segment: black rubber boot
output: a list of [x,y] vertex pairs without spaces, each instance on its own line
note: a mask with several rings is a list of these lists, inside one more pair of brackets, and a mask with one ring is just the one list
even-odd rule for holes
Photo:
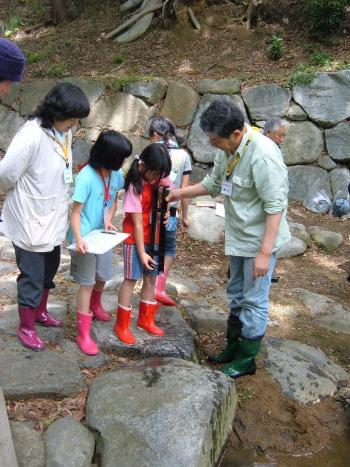
[[237,348],[238,348],[239,340],[241,333],[242,326],[238,318],[233,319],[229,317],[227,328],[227,343],[225,349],[217,355],[208,356],[208,361],[214,363],[220,364],[229,362],[233,360],[235,356]]
[[255,374],[256,371],[255,358],[259,351],[261,346],[262,338],[256,339],[247,339],[242,337],[239,342],[235,357],[229,364],[224,366],[221,370],[224,374],[233,378],[238,378],[242,376]]

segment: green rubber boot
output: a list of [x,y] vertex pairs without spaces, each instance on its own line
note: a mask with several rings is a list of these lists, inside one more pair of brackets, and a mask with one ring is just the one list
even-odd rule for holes
[[238,347],[236,351],[235,357],[229,364],[224,366],[221,370],[224,374],[233,378],[238,378],[242,376],[255,374],[256,370],[255,357],[258,353],[260,349],[262,338],[253,340],[251,339],[247,339],[242,337],[239,341]]
[[227,345],[223,351],[216,355],[208,356],[208,361],[210,362],[219,364],[231,362],[234,359],[236,351],[238,347],[242,327],[240,323],[235,323],[234,325],[228,322],[227,333]]

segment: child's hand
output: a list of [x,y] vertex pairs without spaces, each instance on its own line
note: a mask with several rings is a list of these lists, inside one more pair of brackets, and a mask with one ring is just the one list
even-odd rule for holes
[[114,226],[111,222],[107,220],[104,225],[104,230],[110,230],[117,231],[117,227]]
[[83,255],[88,253],[88,250],[87,243],[82,239],[76,242],[76,252],[79,254]]
[[183,217],[182,220],[183,227],[187,230],[189,228],[190,224],[189,218],[187,217]]
[[152,257],[146,253],[144,253],[141,257],[141,262],[144,268],[145,268],[148,270],[152,271],[156,265],[156,263]]

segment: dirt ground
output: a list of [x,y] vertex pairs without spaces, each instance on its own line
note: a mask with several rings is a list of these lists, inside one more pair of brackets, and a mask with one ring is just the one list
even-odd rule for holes
[[[302,26],[299,30],[261,22],[254,30],[247,30],[245,26],[232,20],[242,14],[242,9],[229,2],[216,3],[200,1],[194,2],[193,8],[202,26],[200,31],[195,30],[188,19],[187,10],[179,10],[179,21],[168,20],[165,25],[159,18],[155,20],[147,34],[131,44],[119,44],[103,39],[103,34],[108,33],[124,21],[118,10],[118,2],[110,0],[103,2],[103,8],[98,2],[86,1],[85,11],[76,19],[58,26],[45,25],[45,18],[41,18],[28,2],[12,2],[15,6],[11,14],[16,14],[21,18],[22,24],[19,32],[12,37],[28,52],[40,52],[34,63],[28,63],[25,80],[43,77],[82,76],[127,80],[135,76],[158,77],[176,79],[194,82],[204,78],[217,79],[227,77],[233,77],[241,79],[244,85],[270,82],[289,83],[295,69],[300,62],[308,63],[312,52],[322,50],[330,56],[332,62],[329,67],[337,67],[340,61],[350,61],[350,37],[345,35],[340,37],[334,45],[314,43]],[[281,59],[274,62],[267,57],[267,46],[273,34],[282,37],[284,42],[284,51]]]

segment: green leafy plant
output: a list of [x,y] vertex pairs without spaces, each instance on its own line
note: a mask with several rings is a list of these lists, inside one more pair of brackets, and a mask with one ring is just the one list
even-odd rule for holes
[[282,38],[274,35],[271,39],[267,50],[267,54],[270,59],[276,61],[280,59],[282,57],[283,53],[284,43]]
[[350,0],[304,0],[304,10],[309,26],[310,33],[317,39],[334,34],[338,32],[346,16],[346,7]]
[[309,66],[304,64],[300,64],[296,69],[292,77],[292,85],[307,85],[312,83],[316,76],[316,74],[312,67]]
[[310,55],[310,59],[309,59],[311,64],[317,66],[329,66],[330,62],[331,64],[331,59],[329,55],[325,52],[321,51],[315,51]]
[[5,37],[9,37],[17,32],[18,32],[19,28],[21,24],[21,18],[16,15],[15,15],[11,17],[8,24],[8,28],[5,32],[4,35]]
[[67,75],[68,70],[65,62],[61,62],[51,66],[44,74],[46,78],[59,78],[64,76]]

